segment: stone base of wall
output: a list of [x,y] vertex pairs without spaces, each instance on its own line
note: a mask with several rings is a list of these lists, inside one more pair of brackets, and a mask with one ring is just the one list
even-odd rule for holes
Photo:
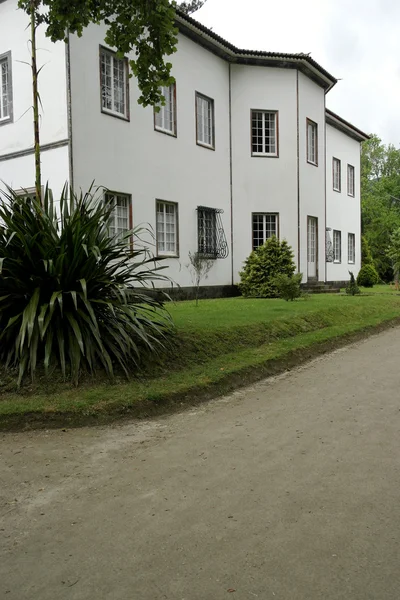
[[349,282],[349,280],[345,280],[347,281],[330,281],[326,282],[326,285],[331,287],[338,288],[344,288]]
[[[226,285],[224,286],[201,286],[199,289],[199,299],[210,299],[221,298],[236,297],[241,295],[238,286]],[[150,294],[162,297],[163,292],[169,296],[173,301],[194,300],[196,296],[196,291],[195,287],[174,287],[176,288],[158,289],[149,291]]]

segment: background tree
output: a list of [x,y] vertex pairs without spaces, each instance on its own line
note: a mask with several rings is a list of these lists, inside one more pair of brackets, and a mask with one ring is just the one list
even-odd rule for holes
[[373,260],[370,248],[367,240],[365,236],[366,235],[362,235],[361,240],[361,260],[362,266],[366,265],[367,264],[373,264]]
[[392,262],[392,263],[396,285],[398,285],[399,281],[400,265],[400,227],[392,233],[390,240],[390,244],[388,250],[388,255]]
[[393,274],[392,261],[388,254],[388,250],[390,243],[390,238],[394,230],[400,227],[400,150],[391,145],[384,145],[379,137],[375,135],[362,145],[361,166],[362,229],[372,254],[373,260],[381,279],[388,281],[392,280]]

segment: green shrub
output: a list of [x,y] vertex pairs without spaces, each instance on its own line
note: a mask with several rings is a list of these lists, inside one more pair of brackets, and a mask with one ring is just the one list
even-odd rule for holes
[[357,279],[357,283],[359,286],[371,288],[372,287],[379,282],[379,277],[377,272],[375,268],[372,264],[365,264],[361,269],[358,275]]
[[300,287],[302,280],[303,276],[302,272],[294,275],[290,276],[286,274],[282,274],[278,275],[273,279],[273,283],[277,290],[279,297],[287,301],[292,301],[302,296],[302,292]]
[[353,272],[349,271],[350,276],[350,280],[346,286],[345,290],[347,295],[352,295],[352,296],[360,294],[360,290],[356,282]]
[[279,241],[274,235],[249,255],[240,274],[241,280],[239,287],[242,294],[247,297],[260,297],[269,298],[278,296],[278,291],[273,279],[278,275],[285,274],[292,277],[296,269],[294,262],[294,255],[292,249],[289,245],[286,240]]
[[47,189],[44,196],[43,208],[35,198],[16,197],[11,191],[3,197],[0,207],[0,271],[0,358],[6,365],[19,369],[19,385],[27,370],[33,376],[39,362],[43,362],[46,373],[50,366],[58,364],[64,376],[69,375],[77,383],[82,366],[92,373],[98,365],[112,376],[115,364],[119,364],[126,373],[138,366],[145,350],[153,352],[162,347],[171,328],[171,321],[160,300],[149,297],[146,293],[146,282],[165,278],[147,249],[137,243],[140,230],[129,232],[120,239],[110,236],[108,224],[113,207],[97,200],[89,193],[78,198],[64,189],[57,214]]

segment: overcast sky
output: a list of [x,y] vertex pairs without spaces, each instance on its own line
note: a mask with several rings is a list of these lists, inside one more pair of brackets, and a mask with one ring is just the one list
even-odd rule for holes
[[387,143],[400,147],[400,0],[255,0],[208,0],[202,9],[192,15],[196,19],[232,43],[245,49],[285,52],[310,52],[313,58],[340,81],[327,95],[327,107],[368,133],[376,133]]

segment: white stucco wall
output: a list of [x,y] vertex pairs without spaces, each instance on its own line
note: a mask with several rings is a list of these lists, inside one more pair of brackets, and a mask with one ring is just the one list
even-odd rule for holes
[[[11,51],[12,61],[13,105],[13,123],[8,123],[0,126],[0,156],[33,147],[32,81],[30,63],[31,59],[29,41],[30,37],[29,18],[24,11],[17,9],[18,0],[7,0],[0,4],[0,55]],[[42,105],[40,127],[41,144],[47,144],[68,139],[67,117],[66,72],[65,47],[64,43],[53,44],[45,35],[44,26],[38,28],[37,37],[38,68],[44,66],[39,76],[39,89]]]
[[[232,138],[234,219],[233,220],[234,242],[234,282],[240,281],[239,274],[245,260],[252,250],[252,213],[279,213],[279,234],[281,239],[287,238],[297,256],[297,152],[296,71],[277,68],[237,65],[233,65],[231,77],[232,83]],[[251,157],[251,109],[278,111],[279,149],[279,157]]]
[[[317,276],[319,281],[325,281],[325,140],[325,92],[322,88],[299,72],[298,88],[299,100],[299,172],[300,194],[300,270],[303,274],[303,282],[307,281],[307,216],[318,218],[318,271]],[[307,162],[307,118],[318,124],[318,167]]]
[[[353,271],[356,277],[361,267],[361,211],[360,188],[360,143],[330,125],[327,125],[327,162],[326,166],[327,178],[327,227],[333,229],[330,233],[333,240],[333,230],[341,231],[342,243],[342,263],[327,263],[327,281],[344,281],[349,280],[349,270]],[[333,190],[332,162],[333,156],[341,161],[341,193]],[[347,164],[355,166],[355,197],[347,195]],[[354,264],[348,264],[348,233],[355,233],[356,260]]]
[[[138,92],[136,80],[130,79],[130,122],[100,113],[99,45],[104,43],[104,28],[93,26],[87,30],[82,38],[72,37],[71,44],[73,159],[74,184],[76,188],[87,189],[92,181],[111,190],[132,195],[133,225],[150,224],[155,230],[156,199],[179,203],[179,258],[168,259],[169,275],[182,286],[193,286],[188,268],[188,251],[197,251],[197,206],[201,205],[224,210],[222,218],[226,236],[230,243],[229,105],[228,64],[180,34],[177,54],[172,55],[173,71],[177,84],[177,138],[154,131],[153,110],[149,107],[145,109],[137,104]],[[195,91],[215,99],[215,151],[196,145],[195,112]],[[216,260],[207,280],[202,283],[208,285],[229,285],[231,281],[231,262],[229,258]]]
[[[42,171],[42,182],[44,187],[48,181],[53,194],[53,198],[57,201],[66,182],[68,176],[69,158],[68,147],[66,146],[49,151],[43,152],[41,157]],[[0,162],[0,189],[5,189],[1,184],[2,179],[10,187],[15,190],[33,188],[35,184],[35,173],[34,156],[30,154],[22,157]]]
[[[80,39],[73,35],[70,42],[72,89],[73,171],[75,188],[87,190],[92,182],[114,191],[132,195],[133,225],[149,224],[155,230],[156,199],[179,203],[179,257],[167,259],[170,277],[182,286],[193,285],[188,268],[188,253],[197,251],[197,206],[201,205],[224,210],[222,220],[231,255],[225,259],[217,259],[204,285],[228,285],[239,280],[238,274],[252,249],[252,212],[279,213],[279,238],[288,240],[294,251],[296,264],[300,253],[300,269],[307,281],[307,216],[318,218],[318,277],[319,281],[348,279],[347,236],[348,232],[356,234],[356,264],[350,266],[357,273],[360,266],[360,152],[359,143],[325,123],[325,91],[302,73],[289,69],[244,65],[231,65],[232,180],[234,249],[232,270],[230,184],[229,64],[184,36],[179,36],[178,52],[171,57],[177,84],[177,138],[154,131],[153,109],[139,106],[136,79],[130,79],[130,122],[100,112],[99,44],[104,45],[105,27],[91,25]],[[14,123],[0,125],[0,178],[13,188],[34,187],[34,154],[25,154],[33,145],[31,73],[24,61],[29,61],[27,16],[17,8],[17,0],[7,0],[0,3],[0,55],[12,51],[12,63]],[[53,44],[46,38],[42,27],[38,33],[39,65],[46,63],[38,81],[43,105],[41,120],[41,141],[43,145],[68,142],[67,86],[66,81],[66,50],[63,43]],[[279,156],[275,158],[251,157],[251,109],[277,110],[279,114]],[[196,145],[195,95],[196,91],[215,99],[215,151]],[[68,145],[42,152],[43,184],[48,180],[56,199],[69,176],[69,154]],[[325,227],[342,231],[342,264],[325,264]],[[307,163],[307,117],[318,124],[318,167]],[[332,155],[342,160],[342,193],[338,194],[332,190]],[[347,163],[355,166],[355,199],[347,195]],[[298,198],[300,202],[300,250],[298,246]],[[15,152],[23,154],[10,160],[1,159]]]

